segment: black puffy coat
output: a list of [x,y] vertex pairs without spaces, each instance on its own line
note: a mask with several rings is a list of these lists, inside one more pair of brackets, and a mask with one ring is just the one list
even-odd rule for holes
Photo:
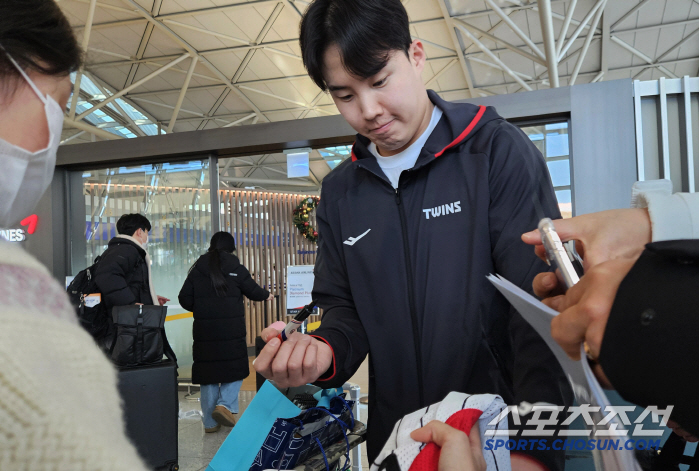
[[210,279],[209,260],[210,253],[199,258],[191,270],[179,294],[179,302],[183,308],[193,311],[193,355],[192,382],[196,384],[213,384],[234,382],[248,377],[249,371],[246,336],[245,308],[243,295],[254,301],[263,301],[269,297],[269,292],[258,285],[236,256],[226,253],[220,253],[221,269],[227,280],[228,292],[220,298],[217,294]]
[[145,258],[147,253],[143,248],[132,241],[121,237],[115,237],[109,242],[107,250],[103,254],[97,268],[95,282],[103,298],[107,312],[111,313],[112,307],[139,303],[147,305],[155,304],[150,292],[148,269]]

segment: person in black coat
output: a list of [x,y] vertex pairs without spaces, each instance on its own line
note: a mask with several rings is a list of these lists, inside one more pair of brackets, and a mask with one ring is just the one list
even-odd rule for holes
[[192,382],[201,385],[201,399],[204,427],[207,433],[216,432],[222,425],[235,426],[234,414],[238,414],[238,393],[243,381],[249,374],[246,335],[244,296],[254,301],[272,300],[273,296],[254,281],[248,271],[233,253],[236,247],[234,237],[228,232],[219,232],[213,235],[208,252],[199,258],[192,267],[179,294],[179,302],[183,308],[193,311],[193,353]]
[[111,317],[112,307],[137,304],[150,305],[158,304],[163,306],[169,299],[156,295],[153,289],[150,267],[150,259],[145,248],[148,241],[148,234],[151,229],[151,225],[148,219],[140,214],[125,214],[117,222],[117,231],[119,235],[111,239],[106,250],[102,255],[95,273],[95,282],[101,294],[108,316],[109,329],[105,337],[104,343],[109,344],[114,332]]

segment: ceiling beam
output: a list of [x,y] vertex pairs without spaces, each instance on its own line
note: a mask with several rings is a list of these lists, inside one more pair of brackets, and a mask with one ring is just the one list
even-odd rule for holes
[[607,10],[609,3],[605,4],[605,10],[602,17],[602,30],[601,53],[601,72],[602,76],[606,75],[608,71],[609,65],[609,55],[610,51],[609,46],[611,35],[610,25],[611,21],[609,14]]
[[[203,14],[208,14],[226,11],[232,11],[237,9],[261,6],[278,2],[278,0],[256,0],[247,2],[239,2],[231,4],[172,13],[154,16],[156,20],[171,19],[195,16]],[[142,18],[133,18],[131,19],[121,20],[92,25],[95,28],[107,28],[142,23],[149,20]],[[113,7],[118,11],[139,14],[138,10],[130,10],[117,7]],[[97,3],[100,8],[112,9],[112,5]],[[77,26],[73,29],[80,29],[84,26]],[[82,0],[71,0],[85,3]]]
[[196,56],[192,58],[188,72],[184,83],[182,87],[175,106],[173,110],[172,116],[168,125],[166,132],[168,133],[172,132],[175,124],[177,120],[181,106],[185,97],[190,81],[198,60]]
[[[639,69],[648,68],[652,68],[690,62],[699,62],[699,57],[694,57],[688,58],[667,61],[651,65],[647,64],[643,64],[609,69],[609,73],[620,72],[631,72]],[[486,87],[479,87],[475,90],[479,90],[482,88],[491,88],[506,87],[519,84],[519,82],[507,82],[505,83],[489,85]],[[597,71],[579,73],[578,77],[586,76],[591,77],[596,77],[600,73]],[[529,85],[536,85],[548,81],[545,79],[536,78],[538,79],[528,82]],[[456,89],[452,90],[446,90],[439,93],[444,93],[462,91],[462,89]],[[558,79],[569,79],[571,75],[560,75]]]
[[[545,59],[546,57],[536,45],[532,41],[527,34],[525,34],[493,0],[485,0],[492,9],[510,28],[541,60]],[[547,2],[549,13],[550,11],[550,0],[541,0]]]
[[160,68],[126,88],[125,88],[80,114],[76,119],[79,120],[84,118],[84,117],[101,108],[124,95],[129,91],[139,86],[158,75],[169,68],[190,56],[187,52],[179,58],[167,64]]
[[[258,44],[263,42],[266,36],[284,7],[283,3],[277,2],[273,11],[266,21],[262,29],[256,38],[254,44]],[[256,49],[249,49],[240,65],[238,67],[230,82],[239,93],[245,95],[236,84],[254,56]],[[215,104],[209,111],[209,115],[215,114],[220,106],[222,105],[231,90],[227,90],[222,92]],[[196,128],[199,130],[203,129],[209,122],[205,120]]]
[[224,83],[246,103],[257,114],[259,118],[263,118],[267,121],[269,121],[259,108],[246,96],[232,84],[228,78],[205,57],[200,55],[197,50],[166,25],[156,20],[142,7],[134,0],[121,0],[124,2],[136,8],[143,17],[160,29],[187,50],[193,57],[197,56],[199,61],[208,68]]
[[541,58],[526,51],[521,47],[516,46],[502,39],[484,31],[477,27],[461,20],[455,20],[455,24],[462,30],[467,29],[473,33],[477,33],[484,37],[502,45],[511,51],[541,65],[546,66],[546,62]]
[[457,26],[476,46],[489,56],[492,60],[526,89],[531,90],[533,89],[528,85],[514,72],[506,65],[502,61],[498,56],[491,51],[472,34],[467,28],[462,25],[462,22],[458,22]]
[[[558,88],[559,84],[558,69],[559,58],[556,54],[553,26],[553,20],[551,14],[551,5],[550,0],[539,0],[539,13],[546,54],[546,61],[549,74],[550,83],[552,88]],[[589,33],[590,40],[594,34],[594,30]]]
[[598,0],[593,7],[587,14],[582,21],[578,26],[572,35],[566,42],[562,48],[560,54],[558,54],[558,60],[560,60],[570,48],[574,42],[582,32],[589,23],[598,10],[602,7],[606,0]]
[[71,127],[87,132],[95,136],[100,137],[107,140],[112,140],[120,139],[124,138],[98,128],[83,121],[76,121],[67,117],[64,120],[64,124]]
[[559,33],[559,38],[557,43],[556,52],[556,57],[560,57],[560,53],[565,41],[568,29],[571,22],[572,18],[578,0],[572,0],[570,4],[567,6],[568,10],[563,21],[563,24]]
[[616,22],[611,25],[610,29],[615,30],[617,26],[623,22],[632,15],[649,2],[651,0],[642,0],[632,8],[619,18]]
[[[128,128],[138,136],[144,137],[146,134],[134,121],[131,117],[122,107],[116,100],[112,103],[114,107],[122,118],[128,123]],[[96,77],[87,75],[101,92],[106,97],[110,96],[111,94],[101,82]]]
[[[73,96],[71,102],[70,110],[68,116],[72,119],[75,117],[77,102],[81,88],[82,74],[85,66],[83,64],[78,71],[77,71],[73,89]],[[86,50],[89,44],[89,40],[96,6],[96,0],[91,0],[89,6],[87,19],[82,41],[82,51]]]
[[470,92],[474,87],[473,79],[471,75],[469,66],[466,58],[464,57],[463,50],[459,41],[455,28],[454,20],[451,16],[446,5],[445,0],[437,0],[448,30],[450,36],[456,52],[467,87],[470,97],[475,96]]
[[[591,29],[588,33],[585,39],[582,50],[578,58],[574,67],[573,72],[569,81],[569,85],[574,85],[583,63],[594,35],[594,31],[596,30],[598,23],[599,23],[604,12],[604,8],[606,7],[606,0],[605,0],[605,4],[598,8],[597,12],[593,20]],[[603,40],[604,43],[604,37]]]
[[[261,79],[246,81],[239,81],[237,85],[246,85],[266,83],[286,82],[288,80],[305,78],[310,80],[307,74],[297,75],[265,79]],[[139,97],[177,93],[182,89],[179,88],[175,88],[171,89],[168,89],[130,93],[125,96],[128,98],[135,97]],[[219,88],[225,86],[224,84],[215,84],[213,85],[209,85],[194,87],[189,87],[189,91],[204,91]]]

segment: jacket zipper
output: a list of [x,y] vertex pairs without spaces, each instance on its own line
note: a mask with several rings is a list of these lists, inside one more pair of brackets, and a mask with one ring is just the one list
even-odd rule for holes
[[413,337],[416,357],[419,395],[419,406],[423,407],[425,402],[424,397],[422,360],[420,334],[415,304],[414,293],[414,285],[411,260],[409,250],[409,245],[407,235],[407,225],[405,213],[402,207],[399,187],[395,191],[396,201],[401,223],[401,231],[403,239],[404,252],[408,282],[408,294],[409,306],[413,330]]

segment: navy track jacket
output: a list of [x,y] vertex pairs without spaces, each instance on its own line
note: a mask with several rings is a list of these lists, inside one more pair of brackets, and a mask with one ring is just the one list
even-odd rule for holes
[[[324,178],[317,214],[319,241],[313,296],[324,310],[321,326],[314,334],[330,345],[335,355],[332,367],[316,384],[325,387],[339,387],[354,374],[366,356],[370,353],[368,456],[371,461],[377,456],[396,423],[403,415],[440,401],[451,391],[500,394],[507,404],[544,402],[567,406],[573,398],[562,370],[547,345],[485,278],[495,272],[530,292],[534,275],[549,269],[521,239],[521,234],[536,228],[540,216],[535,209],[537,199],[547,217],[561,218],[544,158],[522,131],[499,116],[493,108],[445,102],[430,90],[429,99],[445,113],[420,153],[414,168],[400,174],[399,189],[395,190],[368,149],[369,140],[358,134],[351,157]],[[563,453],[526,451],[552,469],[563,469]]]

